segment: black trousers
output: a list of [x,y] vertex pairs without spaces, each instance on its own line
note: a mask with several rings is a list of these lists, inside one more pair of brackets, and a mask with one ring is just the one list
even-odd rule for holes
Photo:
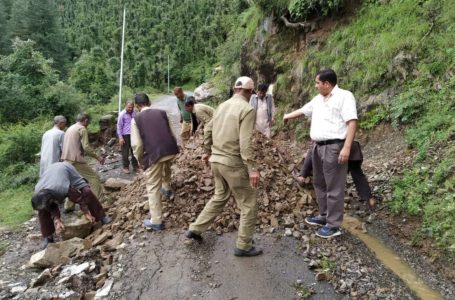
[[129,168],[130,161],[129,160],[129,155],[131,151],[131,162],[133,166],[133,168],[137,168],[138,164],[137,160],[134,155],[133,152],[131,145],[131,136],[129,135],[123,135],[123,138],[125,142],[122,146],[122,163],[124,168]]

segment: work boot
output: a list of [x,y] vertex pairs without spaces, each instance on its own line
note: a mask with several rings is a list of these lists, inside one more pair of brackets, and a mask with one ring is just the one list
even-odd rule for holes
[[172,190],[166,190],[163,188],[161,188],[160,191],[165,197],[170,199],[171,198],[173,194]]
[[112,222],[112,218],[111,217],[106,215],[106,216],[101,219],[101,223],[104,225],[110,224]]
[[201,235],[199,234],[197,234],[190,230],[188,230],[187,232],[186,230],[185,236],[186,238],[191,239],[198,242],[198,243],[202,243],[203,241],[203,239]]
[[263,254],[263,251],[254,247],[253,247],[248,250],[244,250],[237,248],[235,248],[234,253],[235,256],[240,257],[248,257],[257,256]]
[[164,224],[153,224],[150,219],[145,219],[143,223],[145,228],[148,230],[152,230],[159,231],[166,229],[165,228]]
[[41,243],[41,248],[42,250],[46,249],[49,243],[54,243],[54,239],[53,236],[51,236],[47,237],[43,238],[43,239]]

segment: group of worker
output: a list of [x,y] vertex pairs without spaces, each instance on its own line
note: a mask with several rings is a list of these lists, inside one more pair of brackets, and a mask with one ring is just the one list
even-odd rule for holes
[[[149,203],[150,219],[144,219],[145,229],[160,231],[164,229],[161,197],[171,198],[173,194],[171,186],[171,164],[191,136],[202,126],[204,139],[203,146],[205,153],[201,159],[210,164],[215,184],[214,194],[184,235],[191,241],[203,242],[202,233],[206,231],[220,213],[232,195],[241,211],[238,237],[234,251],[235,256],[254,256],[262,254],[262,250],[255,247],[253,239],[258,209],[255,189],[259,186],[260,174],[256,160],[252,136],[255,129],[270,138],[275,119],[275,107],[272,95],[267,92],[267,85],[261,83],[256,89],[252,78],[241,76],[234,82],[233,96],[214,109],[207,105],[196,103],[194,97],[186,95],[180,87],[173,89],[180,113],[181,133],[177,133],[175,121],[166,111],[152,108],[148,95],[144,93],[135,94],[134,101],[128,101],[118,120],[117,132],[122,151],[123,172],[129,173],[130,154],[134,172],[143,172]],[[338,88],[336,72],[330,69],[320,71],[316,76],[316,87],[319,94],[300,109],[284,115],[283,122],[305,115],[311,118],[310,136],[314,143],[307,155],[306,168],[297,179],[309,175],[308,165],[312,166],[313,180],[319,207],[319,215],[307,217],[305,221],[309,224],[320,226],[315,235],[325,238],[339,235],[344,209],[344,192],[350,155],[357,146],[354,140],[357,123],[357,115],[355,99],[351,92]],[[104,158],[95,154],[88,144],[87,129],[89,120],[87,115],[81,113],[76,124],[70,127],[64,135],[60,167],[54,163],[48,169],[59,169],[59,175],[47,175],[45,170],[37,185],[32,201],[35,209],[40,210],[40,220],[43,237],[49,241],[54,228],[49,220],[53,218],[57,230],[61,227],[55,204],[50,210],[46,202],[62,202],[62,197],[68,195],[72,202],[79,203],[87,217],[94,221],[108,221],[98,201],[102,190],[98,177],[83,159],[85,154],[97,158],[100,163],[104,163]],[[61,193],[43,193],[43,188],[52,191],[51,180],[61,182]],[[56,117],[55,135],[62,136],[62,128]],[[366,190],[362,195],[371,198],[371,191]],[[361,159],[359,163],[350,171],[360,169]],[[77,170],[83,176],[77,176],[73,173]],[[95,194],[91,193],[85,178]],[[47,132],[43,138],[43,148],[45,143]],[[38,200],[46,197],[46,201]]]

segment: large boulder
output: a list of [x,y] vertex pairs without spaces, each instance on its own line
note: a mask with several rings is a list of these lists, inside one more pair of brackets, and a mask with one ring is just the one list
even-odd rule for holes
[[50,243],[47,248],[33,255],[32,256],[29,263],[29,266],[35,268],[46,268],[69,262],[70,258],[76,256],[82,251],[88,249],[92,246],[90,241],[88,241],[78,238],[73,238],[73,239],[56,243]]
[[65,230],[62,234],[62,238],[65,240],[71,239],[75,237],[82,238],[84,238],[90,234],[92,230],[92,223],[84,217],[79,217],[76,215],[71,215],[64,219],[65,226]]
[[199,102],[203,102],[213,98],[219,92],[211,83],[203,83],[194,90],[194,96],[196,101]]
[[133,182],[129,180],[117,178],[108,178],[104,184],[104,186],[106,189],[115,190],[119,190],[128,185],[132,184]]

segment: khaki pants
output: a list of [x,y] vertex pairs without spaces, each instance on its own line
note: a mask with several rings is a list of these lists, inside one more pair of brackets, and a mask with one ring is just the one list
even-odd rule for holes
[[189,229],[197,234],[200,234],[208,229],[218,215],[222,212],[232,193],[241,212],[238,238],[236,243],[236,247],[243,250],[249,250],[252,246],[252,241],[255,228],[257,213],[256,191],[250,185],[248,172],[246,167],[232,167],[217,163],[211,163],[211,167],[215,182],[215,194],[206,205],[194,223],[190,225]]
[[[71,163],[80,174],[81,176],[87,180],[90,186],[90,188],[100,202],[102,200],[103,190],[103,189],[100,178],[96,172],[92,169],[90,167],[87,163],[84,163],[68,161],[66,162]],[[66,199],[64,205],[64,209],[71,209],[74,207],[74,203]]]
[[181,124],[181,137],[183,142],[187,141],[190,137],[191,136],[192,124],[191,122],[187,122],[183,121]]
[[162,158],[155,163],[151,165],[145,170],[144,175],[146,182],[146,188],[148,196],[150,215],[151,213],[151,222],[154,224],[162,224],[162,208],[160,187],[166,190],[170,190],[171,174],[171,165],[172,161],[175,157],[175,155],[170,155]]

